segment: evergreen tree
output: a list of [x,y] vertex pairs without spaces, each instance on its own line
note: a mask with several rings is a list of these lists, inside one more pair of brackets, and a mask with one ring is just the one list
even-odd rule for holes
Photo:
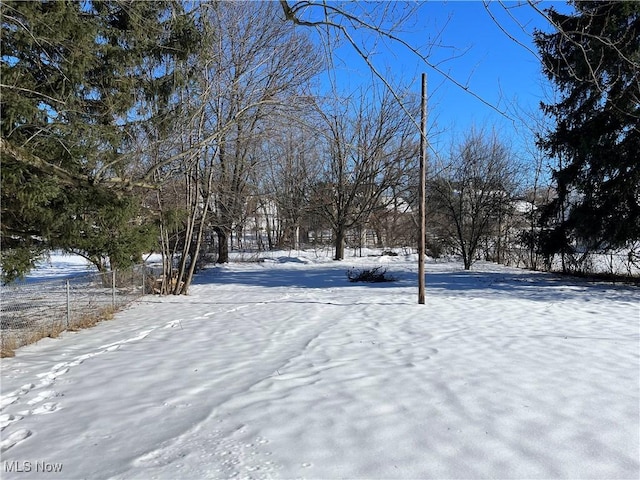
[[145,222],[135,194],[135,158],[128,154],[128,142],[137,123],[151,120],[151,113],[163,110],[150,103],[166,100],[176,84],[176,78],[167,66],[168,59],[183,57],[198,43],[198,37],[179,2],[94,1],[90,2],[45,1],[41,2],[2,2],[1,90],[2,140],[2,265],[4,281],[8,281],[25,273],[42,252],[55,247],[80,252],[90,258],[109,257],[112,269],[126,259],[137,259],[143,249],[148,249],[152,231]]
[[551,33],[536,32],[535,41],[540,52],[545,73],[555,84],[560,94],[559,102],[542,105],[543,111],[555,119],[555,129],[540,139],[540,144],[548,154],[560,160],[554,173],[558,195],[546,211],[543,219],[547,227],[542,246],[546,254],[568,252],[577,245],[590,250],[605,250],[624,246],[640,238],[640,3],[615,1],[597,2],[571,2],[576,11],[568,16],[549,8],[546,13],[558,31]]

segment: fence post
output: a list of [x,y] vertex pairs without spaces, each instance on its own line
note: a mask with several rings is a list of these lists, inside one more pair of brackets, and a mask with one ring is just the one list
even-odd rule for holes
[[146,287],[146,266],[144,263],[142,266],[142,292],[141,296],[144,296],[146,293],[145,289]]
[[70,284],[69,280],[66,280],[66,301],[67,305],[66,312],[66,329],[68,329],[70,325]]
[[112,270],[112,306],[115,310],[116,302],[116,270]]

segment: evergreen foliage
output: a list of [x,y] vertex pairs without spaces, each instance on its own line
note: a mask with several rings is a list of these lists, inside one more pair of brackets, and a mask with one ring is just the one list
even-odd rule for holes
[[555,129],[544,136],[539,142],[549,155],[558,158],[558,166],[554,173],[558,195],[545,212],[543,220],[547,227],[542,238],[542,249],[548,255],[561,252],[567,253],[577,248],[602,251],[628,245],[640,238],[640,3],[611,1],[587,2],[572,2],[576,12],[568,16],[549,8],[547,13],[558,30],[553,33],[536,32],[535,41],[540,52],[545,73],[556,85],[561,96],[557,103],[542,105],[544,112],[555,119]]
[[111,267],[139,258],[141,251],[148,247],[153,224],[144,219],[135,187],[135,170],[128,146],[132,129],[158,112],[179,80],[165,67],[167,59],[184,58],[199,39],[178,2],[135,2],[113,1],[73,2],[10,2],[2,2],[1,112],[2,118],[2,259],[3,279],[8,282],[27,272],[39,255],[52,247],[81,252],[89,258],[109,258]]

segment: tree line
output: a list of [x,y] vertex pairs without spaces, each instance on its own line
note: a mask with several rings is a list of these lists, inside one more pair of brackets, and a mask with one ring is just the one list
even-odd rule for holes
[[[344,258],[344,245],[371,232],[379,246],[408,245],[416,242],[419,131],[416,127],[420,101],[414,93],[387,81],[346,95],[318,94],[318,76],[330,67],[311,36],[313,24],[298,16],[321,4],[250,2],[185,3],[180,1],[130,2],[117,0],[84,2],[2,2],[2,148],[2,276],[6,282],[22,276],[49,250],[60,249],[87,257],[99,270],[121,268],[140,261],[143,252],[162,252],[166,293],[187,293],[192,277],[214,245],[213,259],[224,264],[247,224],[260,225],[266,248],[294,247],[330,234],[336,260]],[[575,3],[575,15],[561,15],[551,9],[545,12],[557,27],[556,33],[536,33],[545,72],[566,97],[557,104],[542,106],[557,122],[557,129],[540,133],[539,145],[556,162],[553,189],[530,184],[505,140],[489,129],[474,129],[453,144],[448,154],[430,158],[427,207],[431,254],[460,253],[467,269],[480,254],[501,262],[516,249],[532,267],[558,253],[569,255],[581,245],[590,250],[625,246],[638,239],[638,73],[639,8],[632,3]],[[336,6],[333,15],[350,15]],[[517,201],[530,206],[518,212]]]

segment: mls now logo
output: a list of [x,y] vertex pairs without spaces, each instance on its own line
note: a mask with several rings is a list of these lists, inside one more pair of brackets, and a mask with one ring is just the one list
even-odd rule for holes
[[27,461],[12,461],[10,462],[4,461],[4,472],[9,473],[27,473],[31,472],[44,473],[58,473],[62,471],[63,465],[62,463],[55,463],[40,461],[35,462]]

